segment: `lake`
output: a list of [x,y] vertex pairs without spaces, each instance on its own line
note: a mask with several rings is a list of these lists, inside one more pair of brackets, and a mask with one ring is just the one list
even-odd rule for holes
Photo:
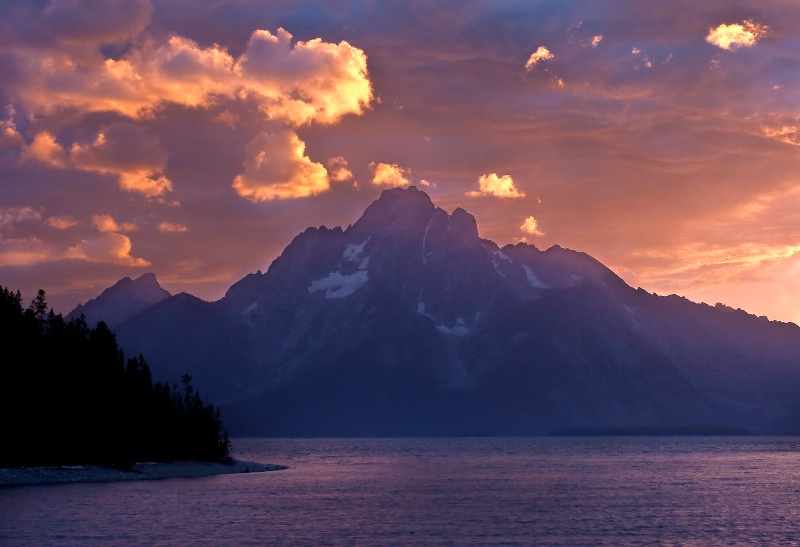
[[729,437],[568,437],[562,438],[358,439],[233,439],[234,456],[239,459],[288,465],[283,471],[185,479],[9,488],[0,490],[0,542],[4,545],[409,545],[522,544],[579,545],[658,544],[707,545],[800,543],[800,438]]

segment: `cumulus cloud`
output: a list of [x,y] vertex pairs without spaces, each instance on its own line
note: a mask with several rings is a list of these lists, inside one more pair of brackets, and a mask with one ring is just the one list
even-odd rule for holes
[[[0,58],[14,68],[14,76],[0,83],[0,87],[30,119],[53,117],[61,128],[89,119],[88,113],[113,113],[135,122],[160,115],[170,104],[207,110],[225,101],[239,103],[232,110],[241,111],[256,108],[257,116],[289,128],[311,123],[333,124],[346,115],[364,113],[374,99],[364,51],[345,42],[331,43],[318,39],[293,42],[292,35],[281,27],[275,32],[255,30],[238,58],[217,43],[205,48],[187,37],[146,32],[153,10],[149,0],[52,0],[45,9],[32,6],[17,12],[18,26],[34,26],[42,39],[0,42]],[[100,127],[94,142],[63,143],[63,133],[40,132],[28,146],[15,127],[12,112],[0,127],[0,146],[21,145],[24,158],[54,167],[103,173],[116,176],[122,189],[155,198],[173,190],[172,182],[164,173],[167,155],[156,139],[130,123]],[[328,189],[327,171],[304,155],[304,144],[292,133],[274,133],[276,147],[266,150],[263,136],[249,144],[244,173],[235,179],[234,186],[240,195],[254,201],[312,195]],[[221,123],[234,124],[243,115],[226,109],[215,118]],[[353,179],[346,162],[333,170],[334,181]],[[116,54],[108,54],[106,44],[117,44]],[[270,163],[260,162],[266,153]]]
[[344,41],[337,44],[327,43],[318,38],[306,42],[300,41],[292,47],[290,33],[281,28],[274,35],[266,30],[257,30],[251,36],[245,52],[235,66],[244,83],[242,94],[256,94],[262,101],[261,108],[268,117],[283,119],[291,123],[300,124],[311,122],[334,123],[342,116],[349,113],[361,113],[369,104],[372,98],[372,90],[367,71],[367,59],[364,52]]
[[741,23],[727,24],[722,24],[715,28],[710,28],[706,37],[706,41],[725,50],[735,50],[741,47],[750,47],[754,45],[767,34],[768,27],[750,20],[746,20]]
[[520,228],[524,232],[530,235],[536,235],[534,236],[544,235],[539,229],[538,225],[538,221],[532,216],[528,216],[524,221]]
[[29,161],[39,162],[52,167],[63,168],[67,167],[67,154],[61,145],[57,143],[55,137],[49,132],[44,131],[37,134],[31,144],[24,147],[23,152],[23,158]]
[[373,162],[369,165],[374,171],[374,175],[371,183],[378,186],[387,186],[396,187],[410,184],[410,180],[407,178],[408,170],[400,167],[396,164],[378,163]]
[[92,218],[93,225],[97,228],[97,230],[104,233],[127,232],[135,231],[139,228],[136,224],[124,222],[119,224],[111,215],[93,215]]
[[19,146],[24,144],[24,139],[17,129],[13,119],[14,111],[12,106],[7,108],[9,116],[7,120],[0,121],[0,147],[6,147]]
[[69,248],[66,253],[66,258],[82,260],[90,262],[104,262],[137,267],[150,266],[150,262],[140,258],[131,257],[132,244],[130,238],[122,234],[116,233],[105,233],[98,237],[83,240],[75,246]]
[[479,191],[467,191],[466,195],[471,197],[482,196],[491,196],[503,198],[521,198],[526,197],[524,193],[519,191],[514,185],[513,178],[509,175],[498,176],[495,172],[479,176]]
[[170,103],[192,107],[211,107],[221,96],[228,99],[253,98],[264,116],[297,125],[313,122],[334,123],[347,114],[358,114],[368,107],[373,97],[365,52],[343,41],[336,45],[317,39],[291,44],[292,35],[280,28],[275,36],[265,29],[253,32],[243,55],[237,60],[219,45],[204,48],[188,38],[174,35],[162,41],[142,34],[121,58],[105,58],[100,51],[101,41],[97,41],[91,54],[65,46],[49,48],[16,48],[6,52],[16,60],[21,74],[12,84],[17,99],[33,113],[53,114],[66,108],[82,112],[113,112],[132,118],[147,116],[160,106]]
[[246,157],[243,163],[244,173],[234,178],[233,187],[239,195],[254,202],[312,196],[329,189],[328,175],[324,166],[309,159],[305,154],[305,143],[291,130],[287,129],[271,133],[262,132],[247,144],[245,149]]
[[188,227],[180,224],[167,222],[160,222],[158,225],[158,231],[166,233],[182,233],[188,231]]
[[525,65],[525,69],[529,71],[533,69],[539,62],[549,60],[554,58],[554,55],[544,46],[540,46],[535,52],[531,54]]
[[141,193],[150,196],[159,196],[172,189],[172,183],[163,173],[167,158],[167,154],[161,147],[157,137],[151,136],[137,126],[129,123],[120,123],[111,125],[99,132],[93,143],[82,145],[74,143],[69,154],[74,167],[84,170],[116,175],[122,189]]
[[348,163],[345,158],[341,156],[328,158],[327,165],[327,170],[329,174],[330,180],[337,182],[345,182],[354,178],[353,174],[348,167]]
[[601,35],[597,35],[593,36],[591,41],[590,44],[592,48],[598,47],[602,40],[603,40],[603,36]]

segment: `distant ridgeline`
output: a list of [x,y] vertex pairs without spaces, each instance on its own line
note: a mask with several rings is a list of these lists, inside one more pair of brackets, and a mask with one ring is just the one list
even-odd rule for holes
[[217,460],[229,456],[229,441],[217,408],[205,403],[192,386],[190,376],[183,375],[183,389],[163,383],[153,384],[149,367],[142,356],[126,359],[113,334],[103,321],[91,330],[82,316],[68,321],[47,308],[45,292],[41,290],[28,308],[23,310],[20,293],[0,287],[0,338],[4,353],[0,367],[0,406],[3,418],[3,448],[0,452],[0,466],[84,464],[129,465],[137,461],[167,461],[175,459]]

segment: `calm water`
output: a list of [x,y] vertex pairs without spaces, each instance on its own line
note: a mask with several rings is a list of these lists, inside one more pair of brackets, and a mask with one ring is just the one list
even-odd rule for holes
[[473,544],[678,544],[683,545],[800,544],[800,438],[489,438],[485,439],[235,439],[234,451],[237,458],[289,465],[289,470],[268,473],[108,484],[90,484],[0,489],[0,542],[4,545],[171,545],[284,544],[288,545]]

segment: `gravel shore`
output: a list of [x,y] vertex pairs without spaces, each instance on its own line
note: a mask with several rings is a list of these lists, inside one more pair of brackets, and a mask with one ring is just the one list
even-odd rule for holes
[[0,487],[89,482],[110,482],[210,476],[222,474],[228,474],[271,471],[285,469],[285,466],[240,461],[224,462],[181,461],[166,463],[147,462],[135,464],[131,470],[126,471],[97,466],[28,467],[16,468],[0,468]]

